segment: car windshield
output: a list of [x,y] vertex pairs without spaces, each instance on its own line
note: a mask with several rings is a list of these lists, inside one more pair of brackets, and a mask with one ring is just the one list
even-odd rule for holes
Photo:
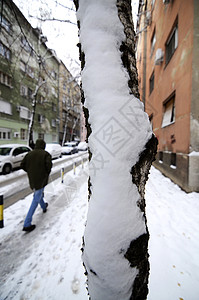
[[9,155],[12,148],[8,147],[1,147],[0,150],[0,155],[4,156]]
[[73,144],[65,144],[66,147],[75,147],[75,145]]

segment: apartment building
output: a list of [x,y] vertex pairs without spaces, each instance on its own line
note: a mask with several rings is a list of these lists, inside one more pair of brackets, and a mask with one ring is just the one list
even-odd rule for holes
[[75,140],[80,141],[81,137],[80,129],[81,125],[81,119],[82,111],[80,95],[80,89],[79,85],[68,70],[61,60],[59,71],[59,91],[60,99],[59,103],[60,119],[60,129],[59,140],[60,144],[64,144],[64,142]]
[[199,17],[199,1],[195,0],[145,0],[139,2],[138,18],[137,25],[137,64],[140,95],[150,119],[155,134],[159,141],[157,158],[154,164],[162,173],[169,177],[187,192],[194,191],[199,191],[199,84]]
[[39,28],[33,28],[12,0],[0,1],[1,16],[0,23],[0,144],[11,143],[21,143],[28,144],[31,127],[34,142],[38,138],[43,138],[47,143],[52,142],[61,142],[63,135],[63,114],[66,107],[70,108],[69,118],[66,124],[67,140],[69,137],[69,133],[72,138],[80,136],[80,95],[80,90],[79,86],[65,66],[57,56],[54,50],[50,49],[46,46],[47,39]]

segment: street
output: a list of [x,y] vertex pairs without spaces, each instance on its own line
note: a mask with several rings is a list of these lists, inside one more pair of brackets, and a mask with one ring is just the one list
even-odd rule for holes
[[[32,193],[31,189],[29,187],[28,178],[26,173],[22,170],[18,170],[6,175],[0,175],[0,195],[4,195],[4,208],[6,208],[20,199],[22,199],[31,193]],[[61,158],[54,160],[53,161],[53,167],[49,178],[49,182],[51,182],[60,177],[61,179],[61,171],[63,167],[65,173],[73,169],[74,164],[75,162],[76,166],[87,160],[87,153],[79,153],[71,156],[64,156]]]

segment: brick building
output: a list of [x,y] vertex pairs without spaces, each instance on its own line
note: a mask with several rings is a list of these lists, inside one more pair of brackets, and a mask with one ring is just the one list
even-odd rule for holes
[[199,191],[199,80],[199,54],[198,50],[199,46],[199,1],[195,0],[145,0],[139,2],[137,29],[137,63],[140,95],[152,124],[153,130],[159,141],[157,158],[154,164],[164,174],[169,177],[187,192],[192,191]]

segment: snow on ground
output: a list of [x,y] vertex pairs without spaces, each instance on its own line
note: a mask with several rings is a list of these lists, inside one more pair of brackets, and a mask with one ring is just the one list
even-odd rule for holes
[[[81,247],[87,211],[87,171],[80,166],[76,170],[76,175],[71,171],[64,176],[64,184],[60,184],[60,179],[48,185],[45,190],[45,197],[49,204],[49,209],[44,215],[38,207],[32,222],[38,227],[32,232],[27,234],[22,231],[23,221],[33,196],[31,195],[11,206],[4,211],[4,228],[0,230],[0,262],[1,268],[0,277],[0,300],[17,300],[58,300],[67,299],[88,300],[85,281],[84,270],[81,261]],[[193,193],[187,194],[165,177],[156,169],[152,167],[150,176],[146,186],[146,197],[148,225],[150,233],[149,251],[150,257],[150,276],[148,300],[198,300],[199,290],[199,238],[199,193]]]
[[146,210],[150,235],[149,248],[151,273],[149,286],[150,290],[148,300],[199,300],[199,208],[199,193],[193,193],[187,194],[181,190],[178,186],[171,182],[169,178],[165,177],[156,169],[152,168],[150,177],[146,187]]

